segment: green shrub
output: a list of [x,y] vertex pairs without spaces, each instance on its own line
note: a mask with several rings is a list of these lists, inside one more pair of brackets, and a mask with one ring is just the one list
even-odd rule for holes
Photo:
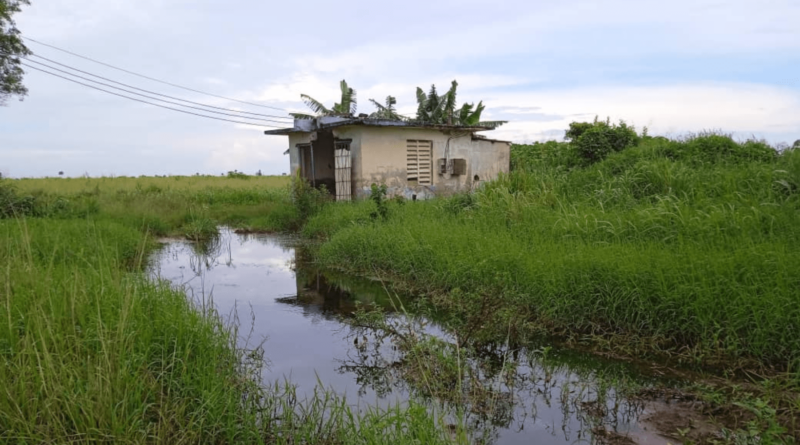
[[371,214],[372,220],[380,218],[385,220],[388,216],[388,207],[386,202],[387,188],[385,184],[378,185],[372,183],[369,198],[375,205],[375,210]]
[[296,225],[298,227],[302,226],[309,218],[318,212],[331,200],[331,196],[323,185],[318,189],[313,187],[306,179],[300,177],[299,174],[293,177],[290,185],[291,191],[292,201],[297,208],[299,220]]
[[611,124],[609,119],[600,122],[596,117],[593,123],[584,123],[574,122],[570,124],[570,129],[566,131],[565,138],[570,140],[577,153],[585,162],[592,163],[597,162],[605,158],[611,153],[621,151],[638,143],[639,137],[632,126],[628,126],[622,119],[619,124]]

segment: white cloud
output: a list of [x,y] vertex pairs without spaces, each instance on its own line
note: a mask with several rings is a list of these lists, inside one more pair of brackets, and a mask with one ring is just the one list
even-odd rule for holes
[[[768,137],[770,133],[800,130],[800,92],[790,89],[760,85],[733,83],[729,84],[684,84],[647,87],[587,87],[526,93],[495,95],[491,103],[500,110],[523,102],[539,108],[542,113],[555,116],[563,116],[562,120],[546,122],[527,121],[522,117],[496,131],[496,136],[519,140],[533,140],[542,139],[542,133],[555,128],[565,129],[572,120],[590,120],[595,114],[601,118],[609,117],[613,120],[623,119],[640,127],[647,126],[653,134],[679,133],[712,129],[720,129],[731,132],[754,133]],[[586,113],[582,118],[569,116],[576,113]],[[489,119],[493,110],[487,109]]]
[[[78,8],[68,2],[36,1],[16,18],[24,34],[121,67],[205,91],[293,111],[308,112],[298,97],[304,92],[330,106],[340,98],[339,81],[344,78],[358,91],[359,112],[373,112],[370,97],[382,103],[387,95],[396,96],[400,113],[412,116],[416,110],[415,89],[436,84],[442,91],[458,78],[460,102],[485,101],[485,119],[512,120],[492,135],[517,141],[560,137],[570,121],[609,116],[649,127],[653,133],[678,133],[713,128],[794,140],[800,137],[799,84],[782,81],[789,88],[772,85],[789,76],[767,75],[772,67],[796,64],[800,47],[800,3],[796,0],[672,0],[570,0],[559,2],[504,1],[488,9],[481,0],[464,0],[456,6],[443,2],[409,2],[392,11],[388,22],[385,9],[368,0],[346,0],[342,3],[248,3],[245,9],[220,1],[194,2],[187,0],[85,0]],[[32,93],[27,100],[0,110],[0,166],[16,175],[47,174],[57,171],[125,174],[188,173],[234,169],[286,172],[285,137],[266,137],[256,128],[202,119],[128,102],[32,71],[25,80]],[[30,45],[45,56],[140,87],[217,106],[283,116],[286,110],[266,110],[213,97],[191,94],[95,65],[53,50]],[[334,36],[333,23],[354,22],[345,35]],[[731,83],[709,83],[723,76]],[[296,17],[302,17],[303,29],[298,30]]]

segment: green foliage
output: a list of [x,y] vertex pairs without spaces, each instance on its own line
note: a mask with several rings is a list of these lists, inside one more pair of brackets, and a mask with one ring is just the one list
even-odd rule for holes
[[578,155],[587,162],[594,163],[606,158],[610,154],[636,145],[640,139],[632,126],[628,126],[623,120],[618,124],[611,124],[609,119],[600,122],[596,117],[593,123],[586,123],[574,122],[570,124],[570,128],[566,131],[565,138],[570,140]]
[[581,165],[582,161],[571,144],[566,142],[548,141],[546,142],[535,142],[529,145],[517,144],[512,144],[511,149],[511,171],[544,169],[559,170],[572,168]]
[[388,207],[386,202],[387,188],[385,184],[378,185],[373,183],[371,186],[371,191],[369,199],[375,204],[375,210],[371,214],[372,220],[380,218],[385,220],[388,216]]
[[0,181],[0,219],[15,217],[42,217],[65,218],[81,218],[98,213],[99,209],[95,195],[85,194],[68,198],[56,195],[50,195],[40,190],[21,196],[12,182]]
[[330,195],[323,185],[318,189],[313,187],[306,179],[301,177],[299,173],[292,178],[291,187],[292,202],[298,213],[297,221],[294,228],[299,228],[311,217],[320,211],[331,199]]
[[183,228],[183,233],[186,238],[196,242],[202,242],[210,240],[218,235],[217,225],[207,214],[203,209],[191,209],[190,213],[186,215],[186,222]]
[[457,106],[457,81],[453,80],[450,88],[444,95],[439,95],[434,84],[427,95],[418,86],[416,94],[418,105],[416,120],[426,123],[446,125],[465,126],[476,126],[490,128],[497,128],[507,121],[481,121],[481,115],[485,107],[480,101],[477,106],[469,103],[464,103],[459,110]]
[[[349,87],[345,80],[340,81],[341,98],[340,102],[335,103],[333,107],[329,109],[319,101],[305,94],[301,94],[301,98],[306,105],[318,116],[353,116],[357,111],[357,103],[356,92],[353,88]],[[311,119],[315,116],[299,113],[290,113],[293,117],[301,119]]]
[[292,201],[288,178],[276,177],[205,177],[124,178],[53,178],[10,180],[0,183],[5,203],[11,195],[17,203],[21,196],[30,204],[23,216],[67,219],[92,217],[101,220],[110,220],[159,236],[188,236],[192,238],[206,238],[214,235],[216,226],[222,224],[250,231],[286,231],[298,227],[298,213]]
[[232,170],[234,171],[228,171],[227,173],[227,177],[229,178],[248,179],[251,177],[250,176],[242,172],[236,171],[238,170]]
[[336,393],[320,388],[307,400],[299,399],[292,384],[262,385],[263,351],[237,349],[237,326],[225,325],[213,310],[204,311],[182,292],[164,283],[148,281],[140,271],[149,247],[141,231],[109,221],[36,219],[0,221],[0,263],[4,264],[0,289],[0,400],[0,443],[257,443],[280,444],[313,443],[361,444],[398,443],[452,443],[441,421],[418,403],[355,411]]
[[9,181],[4,181],[0,180],[0,219],[4,218],[8,218],[19,215],[21,216],[33,214],[35,209],[34,203],[32,198],[27,198],[19,197],[15,188]]
[[401,121],[407,120],[404,117],[398,114],[395,106],[397,102],[396,98],[392,96],[386,96],[385,106],[373,99],[370,100],[378,110],[370,115],[371,118]]
[[[502,295],[492,307],[495,314],[507,314],[486,327],[512,324],[517,333],[548,331],[573,336],[579,333],[610,338],[621,348],[638,354],[660,350],[693,364],[735,359],[795,372],[800,368],[800,338],[796,334],[800,313],[796,283],[800,282],[800,210],[800,156],[790,149],[779,154],[757,141],[736,142],[715,133],[674,140],[646,137],[635,146],[609,152],[603,160],[587,164],[571,150],[575,143],[543,143],[512,148],[514,171],[486,184],[479,192],[417,203],[392,210],[392,217],[375,224],[347,224],[364,216],[344,215],[345,206],[336,206],[309,221],[309,226],[320,227],[319,218],[341,218],[340,224],[327,226],[319,257],[323,264],[358,273],[385,273],[416,289],[437,296],[433,301],[449,310],[468,306],[473,296]],[[594,125],[577,129],[579,140],[597,128],[624,133],[618,140],[631,141],[633,132],[628,126]]]
[[28,90],[22,83],[24,72],[20,64],[20,58],[31,54],[20,37],[20,32],[16,27],[13,16],[21,10],[22,6],[30,4],[28,0],[0,0],[0,106],[4,105],[9,97],[16,96],[21,99],[27,95]]

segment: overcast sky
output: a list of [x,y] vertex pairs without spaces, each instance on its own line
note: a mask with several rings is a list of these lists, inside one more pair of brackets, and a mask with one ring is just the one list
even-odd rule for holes
[[[511,121],[491,136],[519,142],[562,138],[568,122],[607,116],[650,128],[650,133],[671,136],[707,129],[721,129],[742,138],[754,136],[776,143],[800,140],[800,0],[660,0],[460,1],[456,2],[408,0],[398,3],[368,1],[280,2],[233,0],[34,0],[16,19],[23,35],[120,67],[199,90],[294,111],[306,110],[298,96],[304,92],[330,105],[338,99],[338,82],[343,78],[358,91],[359,112],[373,112],[369,97],[382,102],[388,94],[396,96],[401,113],[414,114],[414,88],[435,84],[444,91],[453,79],[459,80],[459,100],[487,104],[484,119]],[[262,135],[263,129],[204,119],[129,101],[30,70],[24,80],[31,93],[23,102],[13,100],[0,109],[0,173],[16,177],[65,175],[218,174],[230,170],[276,174],[288,171],[287,137]],[[208,104],[269,114],[285,112],[251,107],[158,84],[31,43],[29,47],[39,55],[137,87]]]

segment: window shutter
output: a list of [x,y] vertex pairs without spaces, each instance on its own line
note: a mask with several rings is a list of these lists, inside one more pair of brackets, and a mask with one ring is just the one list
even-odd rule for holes
[[432,145],[431,141],[412,140],[407,140],[407,181],[416,181],[421,185],[432,185]]

